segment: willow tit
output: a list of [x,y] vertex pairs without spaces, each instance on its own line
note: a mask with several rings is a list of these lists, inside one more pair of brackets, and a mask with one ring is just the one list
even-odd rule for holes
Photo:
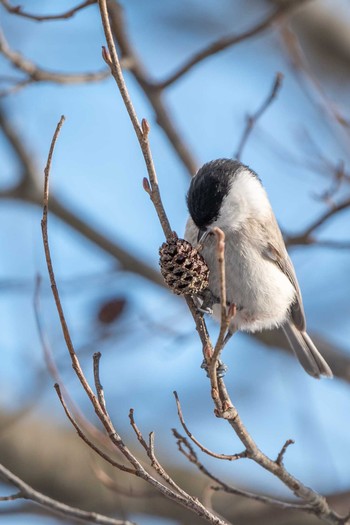
[[205,164],[192,179],[187,198],[187,203],[190,216],[186,226],[185,239],[193,245],[202,244],[202,254],[210,270],[209,281],[212,313],[215,318],[220,319],[220,283],[216,251],[216,240],[214,235],[210,235],[211,228],[218,227],[225,233],[225,249],[227,304],[236,306],[236,312],[229,326],[230,335],[238,330],[254,332],[278,327],[282,327],[293,350],[307,373],[316,378],[323,376],[332,377],[332,371],[306,332],[306,324],[301,294],[293,265],[288,255],[283,238],[262,183],[254,171],[237,161],[228,159],[219,159]]

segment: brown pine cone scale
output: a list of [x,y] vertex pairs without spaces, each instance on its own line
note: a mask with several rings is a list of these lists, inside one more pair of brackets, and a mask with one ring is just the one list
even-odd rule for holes
[[184,295],[188,294],[193,295],[201,292],[208,287],[209,270],[202,256],[190,243],[183,239],[175,238],[173,240],[163,243],[159,250],[160,260],[159,262],[162,275],[166,283],[173,292],[178,295]]

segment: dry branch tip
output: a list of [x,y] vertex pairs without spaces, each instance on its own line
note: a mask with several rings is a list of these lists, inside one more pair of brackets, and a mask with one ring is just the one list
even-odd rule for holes
[[282,466],[285,453],[286,453],[287,449],[290,445],[295,444],[295,441],[292,439],[288,439],[284,444],[277,457],[276,462],[277,465]]

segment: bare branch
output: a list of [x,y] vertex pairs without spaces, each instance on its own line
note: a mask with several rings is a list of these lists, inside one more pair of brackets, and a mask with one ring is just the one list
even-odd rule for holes
[[[246,451],[239,453],[230,455],[224,454],[219,454],[212,451],[207,448],[200,443],[193,435],[188,428],[186,424],[184,419],[180,402],[178,395],[176,391],[173,391],[175,397],[178,414],[181,424],[188,437],[206,454],[217,459],[232,461],[243,458],[247,457]],[[176,429],[172,429],[174,434],[178,434]]]
[[129,417],[131,425],[136,435],[138,440],[142,446],[145,450],[148,456],[151,461],[151,465],[160,476],[164,479],[167,484],[179,494],[180,494],[186,498],[188,498],[188,494],[178,485],[174,481],[168,474],[159,462],[155,455],[154,446],[154,434],[152,431],[149,435],[149,442],[148,445],[137,425],[134,418],[134,410],[130,409],[129,413]]
[[93,362],[94,378],[97,396],[100,405],[102,410],[106,413],[107,413],[105,400],[104,395],[104,393],[102,385],[100,381],[99,366],[101,355],[100,351],[93,354]]
[[262,21],[255,26],[244,32],[238,35],[230,35],[216,41],[197,53],[187,61],[175,72],[166,79],[159,83],[158,86],[163,89],[166,88],[178,80],[198,64],[209,57],[222,51],[232,46],[242,42],[264,32],[271,27],[273,23],[277,21],[281,16],[286,14],[293,9],[309,0],[287,0],[282,3]]
[[217,486],[211,486],[211,489],[215,491],[221,491],[257,501],[266,504],[275,506],[281,508],[288,508],[302,510],[310,510],[312,506],[306,505],[294,504],[266,496],[235,488],[229,485],[210,472],[200,461],[193,448],[186,438],[173,429],[173,433],[177,441],[178,449],[189,461],[197,467],[199,471],[211,480],[218,484]]
[[[293,66],[300,81],[301,85],[306,93],[330,120],[333,123],[340,125],[340,129],[349,131],[350,123],[342,114],[334,101],[330,100],[322,88],[318,80],[311,70],[309,66],[301,45],[295,33],[285,23],[281,28],[281,33],[282,39],[288,52]],[[347,138],[346,146],[348,147],[349,143]]]
[[125,106],[128,113],[139,143],[147,169],[151,190],[151,198],[155,205],[156,210],[165,235],[167,239],[171,239],[173,235],[171,228],[162,203],[159,191],[157,177],[149,144],[149,134],[150,128],[146,119],[143,119],[141,125],[140,124],[128,92],[124,79],[120,63],[115,46],[112,33],[107,9],[107,5],[105,1],[99,1],[100,12],[108,48],[109,54],[108,56],[104,50],[104,58],[110,68],[112,74],[117,84]]
[[22,498],[30,500],[54,512],[74,519],[83,520],[101,525],[136,525],[129,521],[119,520],[112,518],[93,512],[88,512],[65,504],[55,500],[37,491],[16,476],[4,466],[0,464],[0,476],[7,482],[17,487],[20,491]]
[[63,13],[54,15],[37,15],[28,13],[22,10],[22,8],[20,5],[16,6],[12,6],[8,0],[0,0],[1,3],[6,10],[10,13],[38,22],[47,21],[62,20],[70,18],[73,16],[79,11],[91,5],[96,3],[96,0],[87,0],[79,4],[75,7]]
[[16,80],[13,85],[7,88],[0,90],[0,98],[2,98],[16,93],[28,86],[34,82],[31,78],[27,78],[19,81]]
[[107,462],[113,466],[124,472],[134,474],[135,470],[129,468],[122,464],[115,461],[98,447],[89,439],[84,431],[80,428],[78,424],[74,419],[67,406],[63,398],[60,387],[57,383],[54,386],[55,389],[62,406],[67,417],[77,432],[78,436],[97,454],[101,457]]
[[22,492],[18,492],[18,493],[6,496],[0,496],[0,501],[12,501],[20,499],[23,499],[23,494]]
[[221,312],[220,331],[214,350],[212,358],[212,363],[215,368],[221,352],[223,348],[225,336],[229,325],[230,318],[227,312],[226,285],[225,251],[225,233],[219,228],[216,227],[212,230],[216,237],[217,242],[216,247],[217,260],[219,273],[220,285],[220,298]]
[[121,60],[122,64],[132,74],[149,101],[154,111],[156,120],[158,124],[163,130],[173,148],[191,176],[196,172],[198,166],[190,149],[176,128],[174,120],[171,116],[164,100],[162,87],[151,80],[149,75],[140,61],[133,47],[125,29],[125,25],[123,15],[123,9],[119,2],[112,0],[108,0],[107,4],[110,17],[111,28],[120,50]]
[[2,31],[0,30],[0,51],[11,63],[14,67],[26,74],[28,78],[25,79],[21,82],[51,82],[61,84],[78,84],[92,82],[97,82],[107,78],[109,75],[109,71],[104,71],[89,73],[72,74],[52,72],[41,68],[17,52],[13,51],[9,46]]
[[239,143],[239,145],[235,154],[235,158],[240,160],[242,155],[243,150],[252,131],[257,122],[263,114],[273,102],[277,96],[281,88],[282,84],[283,77],[282,73],[277,73],[271,90],[267,98],[256,112],[251,115],[248,115],[246,125]]
[[288,447],[293,444],[295,443],[295,441],[291,439],[287,439],[277,457],[276,462],[279,465],[283,465],[283,459]]
[[[301,244],[322,244],[322,240],[319,241],[314,239],[312,236],[315,230],[316,230],[327,222],[331,218],[343,211],[350,208],[350,198],[346,198],[346,199],[339,203],[333,206],[325,212],[320,215],[320,217],[313,222],[300,234],[296,236],[287,236],[286,241],[289,246]],[[341,247],[342,242],[335,241],[331,241],[335,247]],[[347,248],[347,243],[345,243],[344,247]]]

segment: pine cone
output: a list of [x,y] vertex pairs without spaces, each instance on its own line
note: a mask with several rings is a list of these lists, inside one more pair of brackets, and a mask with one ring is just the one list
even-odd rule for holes
[[183,239],[175,238],[173,240],[163,243],[159,251],[161,272],[166,283],[175,294],[180,295],[191,294],[196,294],[208,287],[209,270],[203,258],[200,254],[190,243]]

